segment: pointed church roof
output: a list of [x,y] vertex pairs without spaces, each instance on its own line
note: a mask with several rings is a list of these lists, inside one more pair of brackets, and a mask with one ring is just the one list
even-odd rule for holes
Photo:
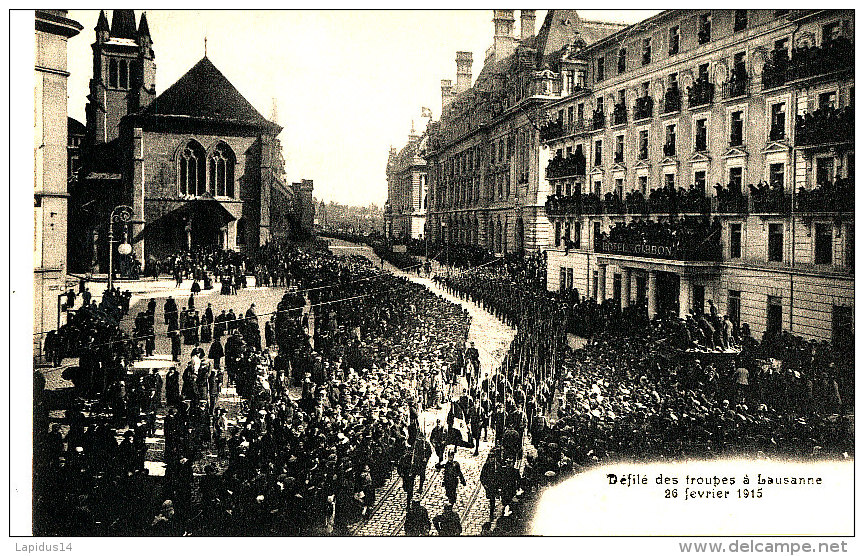
[[183,117],[218,122],[241,124],[270,129],[277,133],[283,128],[262,116],[212,63],[205,55],[201,60],[147,106],[142,115]]
[[112,19],[110,35],[114,38],[119,38],[134,39],[136,35],[136,27],[134,10],[128,9],[114,9],[112,15]]
[[110,30],[106,16],[104,10],[100,10],[100,14],[97,22],[97,26],[95,27],[95,31],[99,32],[100,31],[108,31]]
[[140,21],[138,29],[138,37],[151,37],[149,27],[146,16],[146,12],[143,12]]

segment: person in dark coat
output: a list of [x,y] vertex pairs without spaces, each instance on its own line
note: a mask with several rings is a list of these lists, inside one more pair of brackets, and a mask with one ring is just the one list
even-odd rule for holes
[[501,467],[499,463],[500,453],[496,450],[490,453],[481,471],[480,481],[485,491],[486,496],[488,500],[490,514],[490,521],[494,521],[495,515],[495,501],[500,495],[501,490],[500,485],[500,481]]
[[214,339],[209,349],[208,357],[213,361],[214,368],[218,370],[221,369],[221,361],[225,354],[222,344],[218,337]]
[[212,333],[213,331],[212,326],[214,322],[214,316],[211,304],[209,302],[203,316],[201,322],[201,328],[200,339],[202,343],[209,343],[213,337]]
[[451,505],[456,503],[457,496],[457,491],[460,481],[463,486],[467,484],[459,463],[455,458],[455,447],[450,447],[448,455],[448,461],[444,464],[443,478],[442,482],[445,488],[446,495]]
[[414,500],[410,509],[407,513],[405,521],[405,532],[406,536],[428,536],[431,529],[431,523],[427,509],[421,504],[419,500]]
[[181,399],[180,391],[179,374],[176,367],[171,367],[166,375],[165,382],[166,401],[169,406],[175,406],[180,403]]
[[169,334],[171,341],[171,346],[172,360],[176,362],[180,361],[181,349],[181,339],[179,331],[173,329]]
[[437,419],[435,428],[430,432],[430,442],[432,445],[438,458],[437,466],[438,465],[442,464],[444,456],[444,449],[446,445],[446,432],[439,418]]
[[442,513],[435,517],[433,522],[440,536],[460,536],[462,532],[461,520],[458,515],[454,512],[452,503],[449,503],[444,506]]

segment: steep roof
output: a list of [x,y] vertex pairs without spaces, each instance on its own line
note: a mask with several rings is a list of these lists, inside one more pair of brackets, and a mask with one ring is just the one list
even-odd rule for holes
[[241,124],[270,129],[278,133],[282,128],[262,116],[212,63],[209,59],[205,56],[142,111],[141,115],[183,117],[218,122]]
[[111,37],[118,38],[134,39],[136,35],[136,27],[134,10],[126,9],[115,9],[112,14],[112,20],[110,33]]

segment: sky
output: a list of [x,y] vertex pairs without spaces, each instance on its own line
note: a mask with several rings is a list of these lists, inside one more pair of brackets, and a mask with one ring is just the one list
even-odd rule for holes
[[[164,91],[204,56],[206,36],[208,58],[265,117],[271,118],[275,98],[288,179],[295,182],[303,178],[314,180],[314,195],[320,199],[354,205],[383,204],[387,195],[385,167],[390,146],[403,147],[413,123],[422,132],[421,107],[430,107],[436,120],[441,112],[440,80],[449,79],[455,83],[455,51],[465,50],[473,52],[473,77],[481,71],[484,54],[493,41],[492,10],[386,11],[147,11],[147,15],[157,64],[156,93]],[[84,123],[86,99],[92,71],[92,50],[98,11],[70,10],[69,17],[84,25],[82,33],[68,42],[69,81],[68,114]],[[653,15],[657,11],[623,10],[579,10],[581,18],[632,23]],[[541,25],[546,12],[538,9],[536,29]],[[517,9],[515,31],[520,32]]]

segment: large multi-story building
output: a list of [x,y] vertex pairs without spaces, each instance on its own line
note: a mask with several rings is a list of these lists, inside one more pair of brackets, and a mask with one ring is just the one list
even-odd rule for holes
[[573,289],[599,300],[614,298],[622,307],[643,301],[652,315],[661,310],[677,311],[680,316],[708,309],[708,300],[735,323],[747,324],[755,337],[784,330],[809,339],[827,340],[851,333],[854,279],[854,120],[853,10],[749,10],[672,10],[663,12],[587,46],[575,48],[562,61],[562,89],[568,66],[587,73],[587,82],[545,106],[541,133],[543,165],[550,194],[545,209],[553,225],[552,244],[548,252],[548,288]]
[[[557,98],[561,85],[559,63],[562,50],[579,35],[584,42],[595,42],[625,26],[618,24],[583,21],[573,10],[550,10],[535,36],[535,10],[520,10],[520,38],[514,38],[514,10],[494,10],[494,42],[486,52],[482,69],[472,87],[472,52],[456,52],[457,78],[455,88],[450,80],[442,81],[442,118],[427,128],[429,139],[424,155],[428,164],[429,182],[429,234],[433,241],[481,246],[498,253],[538,249],[548,244],[550,226],[543,207],[547,193],[540,178],[538,126],[542,104]],[[585,76],[569,75],[572,81]]]
[[35,32],[36,50],[34,92],[35,109],[34,118],[34,314],[34,356],[40,356],[45,333],[58,327],[60,304],[57,297],[65,291],[66,273],[67,200],[67,121],[67,41],[78,34],[82,28],[78,22],[68,19],[66,10],[35,10]]
[[387,165],[388,198],[384,210],[385,236],[389,239],[420,239],[426,236],[425,230],[427,206],[427,179],[426,162],[419,154],[425,148],[426,136],[417,135],[412,122],[412,128],[406,145],[399,151],[391,147]]

